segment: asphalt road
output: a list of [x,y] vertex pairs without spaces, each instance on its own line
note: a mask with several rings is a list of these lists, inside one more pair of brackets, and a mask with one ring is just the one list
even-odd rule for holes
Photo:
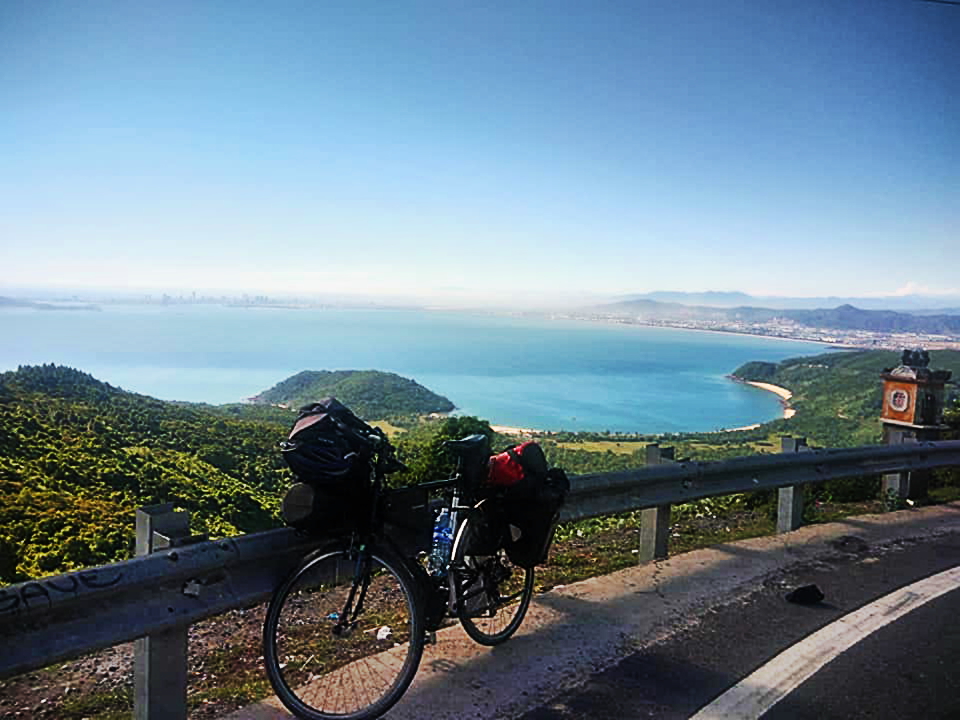
[[[709,609],[697,624],[657,644],[630,655],[614,665],[585,679],[586,683],[521,716],[525,720],[566,720],[572,718],[687,718],[770,659],[818,629],[889,592],[946,569],[960,565],[960,534],[952,533],[943,536],[871,546],[852,535],[831,543],[832,551],[768,577],[754,592],[729,604]],[[867,637],[829,663],[762,716],[769,719],[812,718],[819,720],[859,718],[960,718],[960,699],[956,669],[960,667],[960,591],[952,591],[914,610]],[[822,602],[808,607],[789,603],[783,598],[791,588],[814,583],[826,594]]]

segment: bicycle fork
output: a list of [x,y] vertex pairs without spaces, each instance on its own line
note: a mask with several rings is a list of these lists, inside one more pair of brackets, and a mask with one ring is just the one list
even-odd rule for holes
[[354,577],[344,607],[331,631],[335,637],[348,637],[354,630],[358,623],[357,619],[362,612],[366,593],[369,587],[370,579],[369,567],[370,563],[370,557],[364,546],[360,548],[359,553],[355,562]]

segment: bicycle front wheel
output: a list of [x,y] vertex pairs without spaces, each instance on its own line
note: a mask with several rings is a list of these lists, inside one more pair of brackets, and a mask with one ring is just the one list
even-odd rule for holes
[[534,584],[534,568],[523,568],[512,563],[502,547],[492,555],[477,556],[469,554],[466,538],[470,537],[469,525],[473,518],[468,518],[461,524],[454,550],[450,571],[456,592],[457,615],[465,631],[475,642],[489,646],[501,644],[511,637],[521,625],[532,597]]
[[307,720],[359,720],[380,717],[403,695],[417,671],[424,645],[424,629],[415,599],[415,582],[400,560],[376,552],[342,550],[325,552],[306,560],[273,594],[264,627],[264,656],[267,674],[278,697],[292,713]]

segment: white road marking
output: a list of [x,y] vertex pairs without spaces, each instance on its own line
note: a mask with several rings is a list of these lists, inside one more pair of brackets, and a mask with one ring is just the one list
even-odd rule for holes
[[742,720],[759,718],[774,705],[826,664],[867,636],[931,600],[960,587],[960,565],[895,591],[845,616],[814,633],[786,650],[693,715],[691,720]]

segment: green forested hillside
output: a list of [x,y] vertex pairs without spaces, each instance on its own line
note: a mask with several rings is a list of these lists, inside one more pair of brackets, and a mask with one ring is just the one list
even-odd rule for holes
[[369,420],[382,419],[396,414],[410,415],[452,411],[455,406],[446,398],[436,394],[412,380],[395,374],[376,371],[303,371],[281,382],[253,398],[254,402],[270,404],[296,408],[332,395],[348,406],[359,416]]
[[[278,503],[292,478],[276,445],[286,436],[295,415],[290,410],[264,405],[215,406],[167,402],[117,389],[78,370],[48,364],[0,374],[0,584],[122,559],[132,555],[135,508],[168,501],[191,512],[192,531],[218,537],[279,526]],[[392,415],[408,412],[423,392],[438,398],[414,383],[385,373],[338,374],[337,394],[353,408],[375,409],[375,414]],[[444,438],[490,428],[474,418],[453,418],[426,423],[403,442],[402,453],[413,469],[400,483],[445,475],[450,461],[439,445]],[[442,397],[427,406],[439,409],[450,403]],[[339,394],[344,387],[357,393]]]
[[[744,364],[732,374],[738,379],[772,383],[786,388],[793,392],[791,403],[797,410],[797,415],[790,420],[778,421],[767,426],[772,431],[805,435],[826,448],[874,443],[880,441],[880,416],[882,396],[881,371],[900,364],[900,354],[892,351],[872,350],[868,351],[832,352],[815,356],[788,359],[778,364],[755,362]],[[930,352],[930,368],[952,370],[954,379],[960,378],[960,351],[940,350]]]
[[0,583],[126,558],[132,546],[135,507],[168,501],[191,511],[193,530],[222,536],[265,528],[274,524],[280,489],[289,475],[275,446],[288,430],[287,425],[233,419],[222,413],[169,403],[121,391],[73,369],[49,365],[0,374]]

